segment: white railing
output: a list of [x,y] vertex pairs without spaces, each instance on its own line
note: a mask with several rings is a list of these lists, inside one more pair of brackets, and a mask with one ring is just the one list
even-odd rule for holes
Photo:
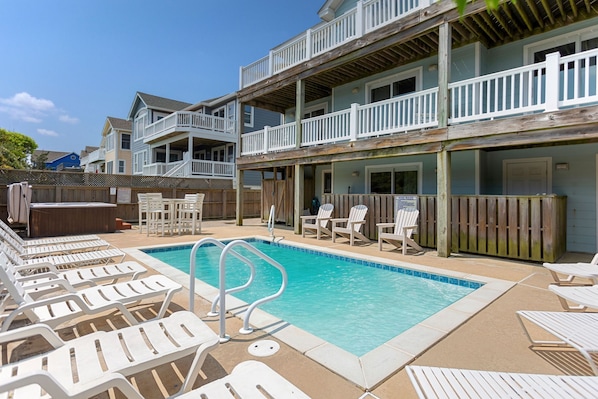
[[357,137],[362,138],[387,134],[435,126],[438,124],[437,117],[437,104],[438,88],[433,88],[358,107],[358,118]]
[[349,140],[350,134],[350,118],[351,110],[348,109],[316,117],[302,120],[302,146],[306,146],[343,141]]
[[358,1],[355,8],[331,21],[308,30],[287,42],[270,51],[269,55],[247,66],[240,68],[240,88],[242,89],[307,60],[332,49],[348,41],[362,37],[364,33],[370,32],[399,19],[410,13],[428,6],[432,0],[371,0],[367,1]]
[[191,160],[191,175],[195,176],[218,177],[222,177],[233,178],[235,175],[235,163],[225,162],[212,161],[200,160]]
[[184,130],[188,131],[193,129],[214,132],[220,135],[224,134],[233,137],[235,136],[234,127],[234,121],[220,117],[193,112],[183,111],[177,111],[147,126],[144,132],[144,138],[147,139],[158,136],[165,132]]
[[[525,66],[449,84],[449,124],[453,124],[539,112],[549,112],[574,106],[598,104],[598,49],[560,58],[558,53],[547,54],[545,62]],[[301,147],[327,144],[343,141],[353,141],[375,136],[398,134],[408,131],[438,126],[438,87],[421,91],[366,105],[352,104],[351,108],[301,121],[302,129]],[[295,121],[278,127],[268,127],[263,131],[242,135],[242,155],[252,155],[296,148]]]
[[200,177],[227,178],[234,178],[236,169],[235,163],[200,160],[193,160],[189,161],[178,161],[167,163],[155,163],[143,166],[143,175],[153,176]]
[[86,164],[105,160],[105,155],[106,151],[105,148],[100,148],[88,154],[86,157],[82,158],[81,164]]

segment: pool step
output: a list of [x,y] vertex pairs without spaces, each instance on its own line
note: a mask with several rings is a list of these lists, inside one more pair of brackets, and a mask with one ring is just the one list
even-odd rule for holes
[[116,218],[116,230],[125,230],[133,228],[131,227],[133,226],[129,223],[125,222],[120,218]]

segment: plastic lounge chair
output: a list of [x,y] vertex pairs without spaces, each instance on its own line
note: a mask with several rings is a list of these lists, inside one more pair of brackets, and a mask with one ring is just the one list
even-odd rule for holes
[[[563,285],[568,285],[577,284],[573,282],[576,277],[583,278],[590,280],[592,284],[598,284],[598,254],[596,254],[590,263],[544,263],[543,266],[549,270],[554,279],[556,284]],[[559,274],[566,275],[566,278],[559,277]]]
[[64,342],[58,335],[48,327],[43,325],[35,325],[0,333],[0,343],[4,343],[40,335],[54,347],[44,353],[0,366],[0,396],[16,399],[49,398],[86,398],[95,396],[112,388],[118,389],[129,398],[142,398],[141,395],[125,377],[155,368],[194,354],[194,359],[179,393],[190,390],[198,375],[208,352],[219,345],[218,335],[194,314],[187,311],[179,311],[166,318],[151,321],[109,332],[102,331],[93,333]]
[[[413,233],[418,229],[417,220],[420,212],[416,209],[399,209],[397,212],[394,223],[381,223],[377,224],[378,230],[378,242],[379,250],[382,251],[382,245],[384,241],[388,242],[398,248],[402,248],[402,254],[406,256],[407,247],[411,247],[418,251],[423,251],[422,247],[411,238]],[[391,233],[384,232],[384,229],[393,228],[393,232]]]
[[[520,322],[531,343],[537,346],[568,346],[577,349],[589,363],[594,374],[598,376],[598,368],[591,355],[598,352],[598,315],[597,313],[582,313],[560,312],[538,311],[518,311],[517,313]],[[535,340],[530,333],[524,321],[524,319],[538,326],[553,335],[556,339],[552,341],[542,340]]]
[[[195,399],[199,398],[204,399],[241,398],[270,398],[277,399],[281,398],[288,399],[310,399],[307,395],[269,367],[263,363],[253,360],[249,360],[236,365],[230,375],[209,383],[193,390],[183,395],[177,397],[177,399]],[[235,393],[234,397],[231,392]]]
[[99,236],[91,234],[92,235],[73,235],[67,236],[53,237],[34,239],[30,239],[24,240],[11,228],[7,224],[0,220],[0,228],[8,234],[14,239],[18,241],[23,247],[31,247],[58,244],[77,242],[84,241],[91,241],[98,240],[101,238]]
[[109,243],[101,239],[90,241],[82,241],[69,243],[41,245],[30,247],[25,247],[21,245],[19,241],[14,239],[11,235],[0,229],[0,240],[4,241],[4,243],[10,246],[25,259],[27,259],[55,254],[66,254],[70,253],[95,250],[106,249],[110,247]]
[[[17,306],[5,315],[0,330],[7,331],[14,320],[19,316],[24,315],[33,323],[42,323],[54,328],[62,323],[83,315],[96,314],[101,312],[119,310],[131,324],[137,324],[138,322],[126,306],[134,304],[146,299],[164,296],[157,318],[163,317],[175,293],[182,289],[181,285],[161,275],[155,275],[142,279],[108,285],[96,286],[38,300],[33,299],[27,292],[23,284],[19,281],[3,266],[0,270],[0,280],[4,289],[9,293],[3,300],[3,304],[0,310],[3,311],[7,304],[6,299],[10,298]],[[7,260],[4,255],[0,253],[0,264],[5,265]]]
[[423,399],[444,398],[486,398],[490,399],[499,398],[574,398],[585,398],[596,397],[598,390],[598,377],[528,374],[458,369],[418,366],[407,366],[406,371],[419,397]]
[[327,227],[331,218],[334,208],[333,204],[328,203],[322,205],[319,207],[317,215],[301,216],[302,230],[302,237],[305,237],[306,231],[314,231],[318,240],[320,239],[322,234],[326,234],[332,237],[332,233]]
[[[550,285],[549,290],[556,294],[563,308],[568,311],[584,311],[588,308],[598,309],[598,285],[588,286],[564,286]],[[577,305],[571,305],[570,303],[573,303]]]
[[178,208],[180,228],[190,230],[193,236],[197,232],[201,235],[202,219],[202,211],[205,194],[201,193],[196,194],[186,194],[184,198],[184,202],[179,205],[179,210]]
[[[331,219],[332,229],[332,239],[334,243],[337,235],[350,239],[350,245],[353,246],[355,238],[357,238],[365,242],[371,242],[368,238],[359,231],[365,223],[365,219],[368,209],[366,205],[356,205],[351,208],[348,218]],[[338,225],[340,224],[345,224],[344,227]]]
[[15,279],[20,281],[27,292],[35,299],[50,293],[62,290],[66,290],[73,291],[77,287],[94,286],[100,284],[113,284],[122,279],[129,279],[134,280],[147,271],[145,267],[138,263],[133,261],[128,261],[116,264],[104,265],[93,267],[77,268],[59,271],[53,264],[47,263],[40,263],[33,266],[15,266],[7,259],[0,266],[6,266],[7,273],[12,273],[15,277]]
[[53,264],[58,268],[76,267],[92,265],[104,264],[121,262],[124,258],[126,254],[118,249],[114,248],[103,250],[80,252],[62,255],[51,255],[28,259],[24,258],[18,253],[4,243],[0,241],[0,252],[4,253],[15,266],[27,265],[34,266],[40,263],[44,262]]

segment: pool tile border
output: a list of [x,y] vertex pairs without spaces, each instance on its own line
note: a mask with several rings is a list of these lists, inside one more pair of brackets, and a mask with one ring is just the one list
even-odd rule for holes
[[[351,253],[332,249],[286,241],[282,244],[307,251],[315,251],[352,260],[359,256],[355,263],[373,267],[379,264],[392,270],[408,274],[412,269],[414,274],[429,278],[436,274],[443,282],[473,284],[477,289],[468,295],[380,346],[360,357],[354,355],[313,335],[267,313],[258,308],[253,311],[251,322],[252,326],[263,330],[310,358],[366,390],[371,390],[422,353],[513,287],[516,283],[477,275],[462,273],[389,259]],[[164,250],[191,245],[196,242],[186,244],[168,245],[124,249],[128,254],[188,288],[190,282],[189,275],[176,269],[169,265],[158,260],[142,250]],[[195,284],[196,294],[211,302],[218,292],[216,288],[196,279]],[[228,311],[238,317],[244,317],[247,304],[235,298],[227,298]],[[269,237],[252,236],[232,238],[223,241],[239,239],[248,240],[254,239],[272,241]]]

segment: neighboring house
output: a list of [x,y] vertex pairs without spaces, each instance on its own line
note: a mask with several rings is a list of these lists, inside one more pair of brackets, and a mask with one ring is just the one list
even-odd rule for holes
[[[518,196],[555,193],[566,198],[566,250],[597,253],[598,105],[597,61],[598,57],[598,0],[546,1],[521,0],[502,2],[494,12],[487,9],[486,1],[468,3],[462,16],[452,0],[429,1],[327,0],[318,12],[323,22],[269,51],[264,49],[265,57],[241,69],[238,103],[258,106],[285,114],[285,124],[241,135],[237,172],[286,170],[286,195],[295,203],[288,211],[297,233],[300,215],[313,196],[352,194],[414,194],[435,196],[435,231],[439,256],[448,256],[455,230],[451,230],[451,199],[458,195]],[[529,215],[518,208],[497,214],[499,218],[538,224],[550,215]],[[510,227],[509,239],[535,233]],[[468,229],[486,229],[471,222]],[[464,221],[477,216],[464,213]]]
[[79,155],[73,152],[45,151],[47,150],[35,150],[32,155],[32,160],[34,168],[38,169],[55,170],[72,170],[74,169],[79,170],[80,166],[80,160]]
[[[229,179],[233,185],[236,181],[235,164],[238,137],[237,130],[238,119],[236,93],[194,104],[190,104],[137,92],[128,117],[133,122],[133,140],[132,144],[133,160],[133,174],[221,179]],[[277,113],[246,106],[243,113],[244,130],[262,129],[265,125],[280,124],[281,116]],[[256,173],[246,175],[243,186],[260,186],[260,175]]]
[[81,167],[85,173],[104,173],[105,165],[105,147],[86,146],[86,148],[80,152],[80,159]]
[[101,146],[105,151],[105,167],[104,172],[108,174],[125,174],[130,175],[132,171],[131,140],[132,125],[131,121],[113,117],[107,117],[102,132],[102,141]]

